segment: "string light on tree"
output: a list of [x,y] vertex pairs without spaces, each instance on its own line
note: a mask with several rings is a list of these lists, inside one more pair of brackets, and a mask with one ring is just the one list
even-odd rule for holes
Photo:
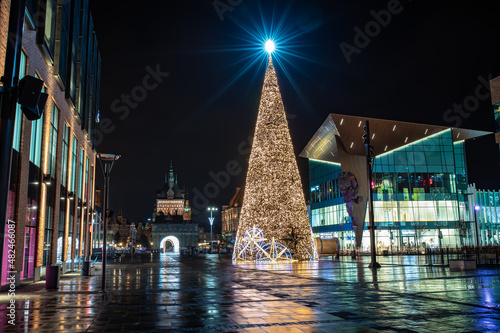
[[243,248],[245,232],[255,226],[261,230],[266,238],[281,243],[294,238],[293,258],[299,260],[312,259],[316,258],[313,239],[300,177],[281,95],[275,70],[273,66],[271,54],[275,49],[274,43],[269,39],[265,44],[265,48],[269,55],[269,60],[265,77],[254,135],[246,181],[244,197],[235,248]]

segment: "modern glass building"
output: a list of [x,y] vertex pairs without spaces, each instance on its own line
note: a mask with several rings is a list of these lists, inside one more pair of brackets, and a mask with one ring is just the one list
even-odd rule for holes
[[[371,143],[374,147],[373,190],[374,219],[376,227],[376,244],[378,251],[400,252],[420,250],[424,248],[457,247],[474,244],[474,216],[470,209],[464,141],[490,133],[478,131],[334,114],[331,114],[310,141],[300,156],[309,158],[310,194],[310,215],[314,236],[324,238],[336,237],[340,239],[341,248],[345,250],[359,246],[362,251],[369,251],[369,239],[367,206],[368,188],[366,158],[362,136],[364,121],[369,119],[371,131]],[[338,177],[341,172],[350,172],[354,174],[359,185],[358,203],[352,202],[353,214],[349,215],[340,190]],[[358,223],[352,223],[353,217]]]
[[472,218],[477,221],[478,239],[481,246],[492,246],[500,244],[500,191],[480,190],[476,189],[475,183],[468,186],[468,192],[471,193],[470,207],[470,211],[475,214]]

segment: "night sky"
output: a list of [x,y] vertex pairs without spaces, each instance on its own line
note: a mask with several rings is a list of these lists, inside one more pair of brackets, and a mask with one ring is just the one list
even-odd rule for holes
[[[153,212],[157,188],[162,185],[172,159],[179,185],[188,187],[192,202],[197,190],[203,193],[205,185],[213,181],[210,175],[224,171],[229,161],[236,161],[242,170],[220,186],[220,193],[209,202],[220,207],[228,203],[237,186],[244,185],[248,156],[248,139],[253,133],[265,70],[266,57],[261,48],[268,37],[273,36],[276,42],[277,74],[297,156],[330,112],[490,131],[494,131],[493,112],[487,88],[480,84],[500,74],[500,33],[495,2],[447,1],[274,1],[270,0],[170,1],[106,1],[90,0],[102,61],[101,94],[100,102],[102,142],[97,146],[97,152],[122,154],[111,174],[111,209],[116,212],[121,200],[124,217],[132,221],[145,221]],[[482,189],[499,189],[499,149],[491,135],[467,144],[469,181]],[[305,191],[308,186],[307,160],[298,158]],[[207,223],[206,210],[192,216],[198,223]],[[102,171],[96,168],[97,183],[102,185]],[[199,195],[192,208],[204,208]]]

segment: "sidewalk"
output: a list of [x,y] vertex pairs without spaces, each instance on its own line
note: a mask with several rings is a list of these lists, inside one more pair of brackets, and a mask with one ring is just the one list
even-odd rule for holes
[[476,271],[451,271],[444,267],[418,266],[411,256],[391,257],[377,257],[383,268],[375,272],[367,268],[370,257],[341,257],[340,261],[326,260],[288,264],[233,264],[228,256],[167,254],[141,257],[141,262],[107,264],[107,293],[101,293],[100,271],[98,276],[82,277],[75,273],[62,276],[59,291],[46,291],[44,281],[19,288],[16,292],[16,326],[9,325],[7,314],[9,299],[6,293],[0,294],[0,332],[174,332],[192,331],[213,332],[498,332],[500,328],[500,269],[483,268]]

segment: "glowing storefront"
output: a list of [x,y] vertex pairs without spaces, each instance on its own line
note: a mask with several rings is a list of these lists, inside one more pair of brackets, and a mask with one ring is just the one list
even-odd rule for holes
[[[338,237],[344,251],[360,245],[362,251],[369,251],[369,239],[367,206],[368,188],[365,149],[362,138],[364,120],[370,120],[371,143],[374,147],[373,186],[374,213],[377,247],[379,251],[413,251],[424,248],[455,247],[474,244],[474,216],[468,203],[467,175],[464,146],[464,142],[470,139],[489,134],[488,132],[445,127],[335,114],[331,113],[300,155],[309,159],[311,221],[315,237]],[[358,202],[353,204],[353,216],[357,222],[357,226],[353,225],[339,188],[338,175],[342,172],[353,172],[359,185]]]

